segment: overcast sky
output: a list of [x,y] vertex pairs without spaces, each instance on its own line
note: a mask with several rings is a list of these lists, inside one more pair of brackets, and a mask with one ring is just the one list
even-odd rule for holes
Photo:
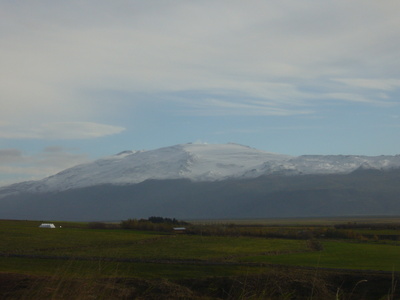
[[223,143],[234,142],[267,151],[294,155],[309,154],[337,154],[392,155],[400,153],[400,1],[344,0],[270,0],[133,1],[83,1],[0,1],[0,185],[31,179],[39,179],[74,165],[129,149],[150,149],[190,142]]

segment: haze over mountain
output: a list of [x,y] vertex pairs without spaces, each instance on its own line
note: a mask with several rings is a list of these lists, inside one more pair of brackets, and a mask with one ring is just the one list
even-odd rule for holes
[[[20,218],[105,219],[119,219],[127,217],[167,214],[183,218],[297,216],[322,215],[332,213],[328,208],[345,199],[348,203],[355,202],[344,210],[335,210],[337,215],[352,213],[370,214],[374,212],[384,214],[394,214],[397,209],[383,210],[377,209],[375,204],[369,207],[363,200],[370,199],[371,193],[379,194],[375,200],[391,198],[398,185],[393,178],[397,178],[400,165],[400,156],[308,155],[295,157],[282,154],[275,154],[236,144],[190,144],[177,145],[148,151],[124,151],[116,155],[73,167],[38,181],[23,182],[0,188],[0,218]],[[287,206],[287,198],[296,199],[291,206]],[[322,205],[327,197],[333,200],[327,205]],[[309,210],[304,204],[313,199]],[[370,190],[374,185],[372,178],[376,186],[376,190]],[[361,182],[353,183],[363,177]],[[388,188],[391,196],[387,196]],[[378,187],[378,181],[383,183]],[[321,209],[315,210],[316,205]]]

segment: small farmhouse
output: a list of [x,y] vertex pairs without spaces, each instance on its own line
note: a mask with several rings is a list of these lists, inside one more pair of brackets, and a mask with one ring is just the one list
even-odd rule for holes
[[174,227],[173,229],[175,233],[184,233],[186,230],[186,228],[184,227]]
[[56,228],[54,224],[50,223],[43,223],[38,227],[41,228]]

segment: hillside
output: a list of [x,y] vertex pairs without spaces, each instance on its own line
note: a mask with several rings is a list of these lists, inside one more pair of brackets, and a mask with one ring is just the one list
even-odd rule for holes
[[286,176],[264,176],[256,178],[229,180],[210,182],[194,182],[185,179],[171,180],[148,180],[134,185],[101,185],[58,192],[20,194],[0,199],[0,218],[16,219],[61,220],[120,220],[130,218],[145,218],[153,215],[177,217],[182,219],[221,218],[229,219],[236,218],[314,217],[323,216],[386,215],[400,215],[400,202],[398,196],[400,192],[400,170],[384,171],[359,170],[350,174]]

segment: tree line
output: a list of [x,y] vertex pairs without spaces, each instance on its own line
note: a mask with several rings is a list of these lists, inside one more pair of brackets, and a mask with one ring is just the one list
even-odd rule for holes
[[131,219],[125,220],[120,223],[121,228],[124,229],[148,230],[157,231],[171,231],[174,227],[179,226],[186,226],[190,224],[186,222],[178,220],[174,218],[168,218],[152,216],[147,219]]

